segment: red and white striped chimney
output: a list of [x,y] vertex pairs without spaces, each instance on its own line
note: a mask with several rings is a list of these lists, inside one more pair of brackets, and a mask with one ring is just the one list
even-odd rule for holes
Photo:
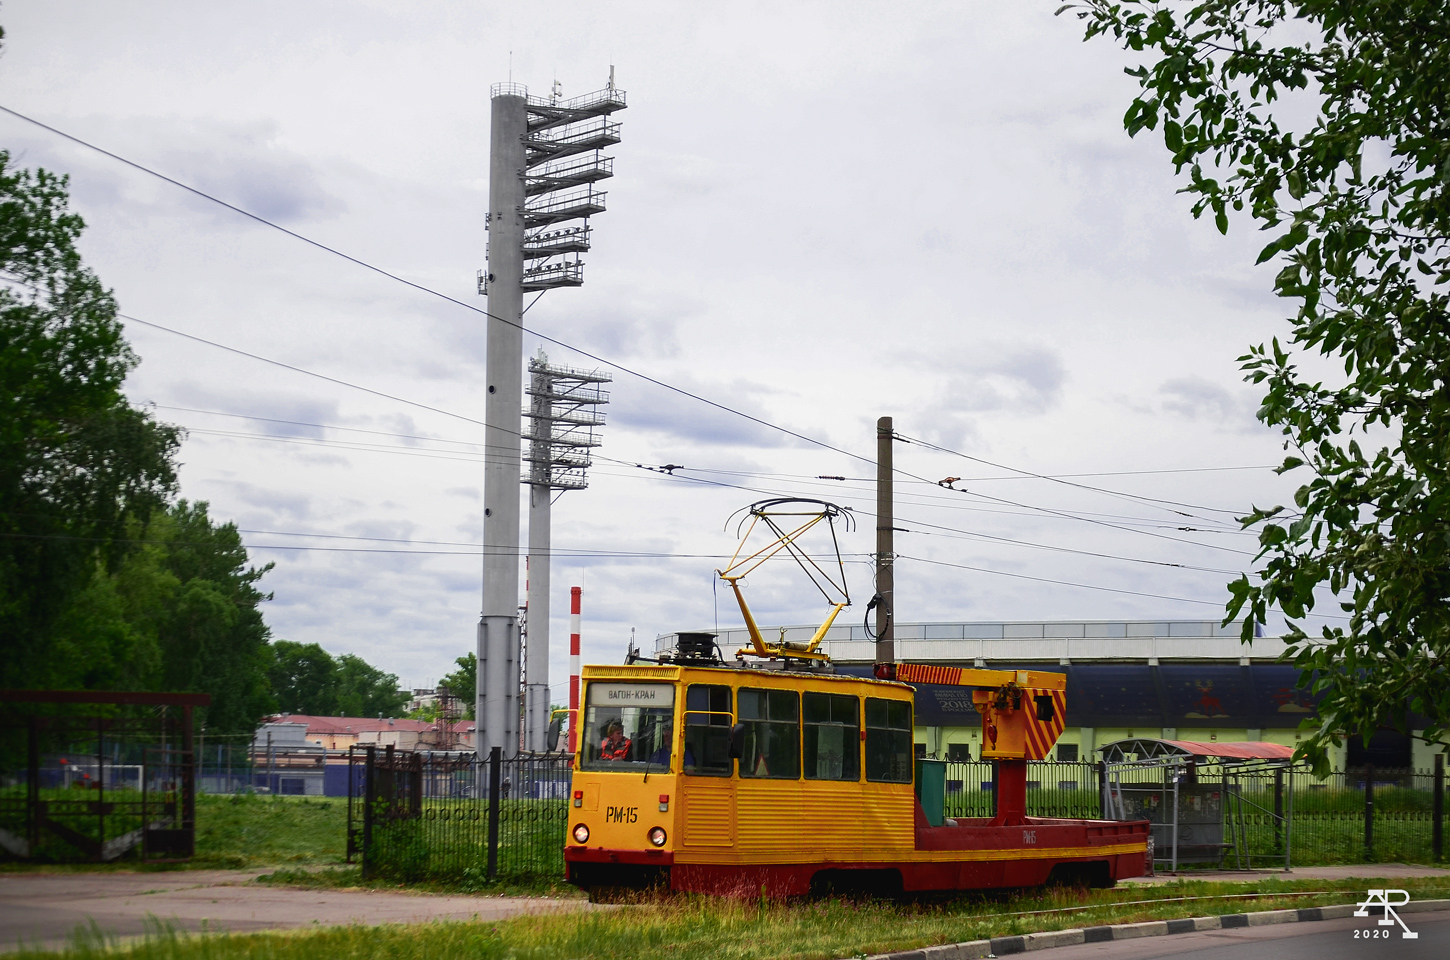
[[580,681],[581,605],[582,588],[578,586],[571,587],[569,683],[569,751],[576,754],[579,747],[577,729],[579,713]]

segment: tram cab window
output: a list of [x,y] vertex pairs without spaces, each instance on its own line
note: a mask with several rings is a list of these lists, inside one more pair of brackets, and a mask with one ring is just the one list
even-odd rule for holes
[[604,681],[591,681],[587,687],[585,718],[581,731],[583,736],[581,769],[608,771],[668,772],[671,768],[675,687],[671,684]]
[[909,701],[867,698],[865,702],[866,744],[866,777],[868,781],[910,783],[913,779],[913,739],[911,705]]
[[740,761],[740,777],[798,779],[800,774],[799,695],[794,691],[743,688],[738,691],[738,706],[739,720],[744,726],[744,744]]
[[859,700],[854,696],[806,692],[802,695],[804,775],[806,779],[858,781],[860,777]]
[[731,691],[728,686],[718,685],[693,684],[687,687],[684,720],[685,726],[683,772],[689,775],[716,776],[730,776],[732,772],[732,760],[730,754],[730,733],[733,720],[731,709]]

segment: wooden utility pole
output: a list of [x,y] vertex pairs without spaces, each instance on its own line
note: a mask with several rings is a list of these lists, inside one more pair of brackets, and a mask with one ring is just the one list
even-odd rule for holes
[[878,664],[895,662],[894,645],[894,539],[892,446],[894,433],[892,417],[880,417],[877,424],[877,484],[875,569],[876,591],[876,648],[875,659]]

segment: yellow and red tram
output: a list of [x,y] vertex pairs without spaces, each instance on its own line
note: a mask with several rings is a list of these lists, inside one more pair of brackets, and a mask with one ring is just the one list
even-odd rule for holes
[[[576,754],[565,856],[569,881],[584,888],[663,884],[674,890],[783,896],[801,894],[824,886],[909,892],[1033,886],[1058,878],[1104,885],[1146,872],[1148,823],[1040,818],[1025,815],[1026,761],[1046,755],[1062,726],[1062,675],[1023,671],[962,670],[954,680],[939,674],[944,668],[885,664],[877,673],[899,679],[870,679],[740,660],[736,664],[687,662],[584,667],[580,751]],[[998,811],[994,818],[928,820],[918,796],[912,730],[914,689],[900,679],[925,680],[973,684],[983,719],[984,757],[999,756]]]
[[[796,896],[821,887],[910,893],[1040,885],[1052,879],[1106,885],[1150,870],[1149,823],[1045,818],[1026,815],[1026,763],[1045,758],[1063,728],[1066,708],[1064,674],[881,663],[872,678],[839,675],[819,648],[836,615],[849,604],[838,549],[836,578],[797,546],[802,533],[843,513],[831,503],[782,499],[750,506],[750,530],[759,524],[777,536],[764,547],[745,555],[745,537],[721,577],[733,590],[752,642],[727,664],[710,634],[678,634],[674,653],[656,662],[584,667],[565,852],[567,880],[586,889],[661,884],[675,890],[748,895]],[[997,760],[995,817],[928,819],[913,745],[913,682],[969,686],[982,723],[982,758]],[[808,643],[765,642],[742,595],[739,580],[781,551],[792,555],[832,603],[832,611]]]

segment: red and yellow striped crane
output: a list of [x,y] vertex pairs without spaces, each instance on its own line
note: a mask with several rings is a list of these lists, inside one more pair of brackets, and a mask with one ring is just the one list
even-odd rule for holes
[[874,671],[876,678],[916,684],[931,684],[973,687],[973,703],[981,717],[982,733],[981,759],[998,761],[997,786],[997,811],[993,824],[1010,825],[1022,823],[1026,815],[1026,762],[1045,759],[1064,728],[1066,675],[1029,670],[1000,670],[907,663],[876,664]]

